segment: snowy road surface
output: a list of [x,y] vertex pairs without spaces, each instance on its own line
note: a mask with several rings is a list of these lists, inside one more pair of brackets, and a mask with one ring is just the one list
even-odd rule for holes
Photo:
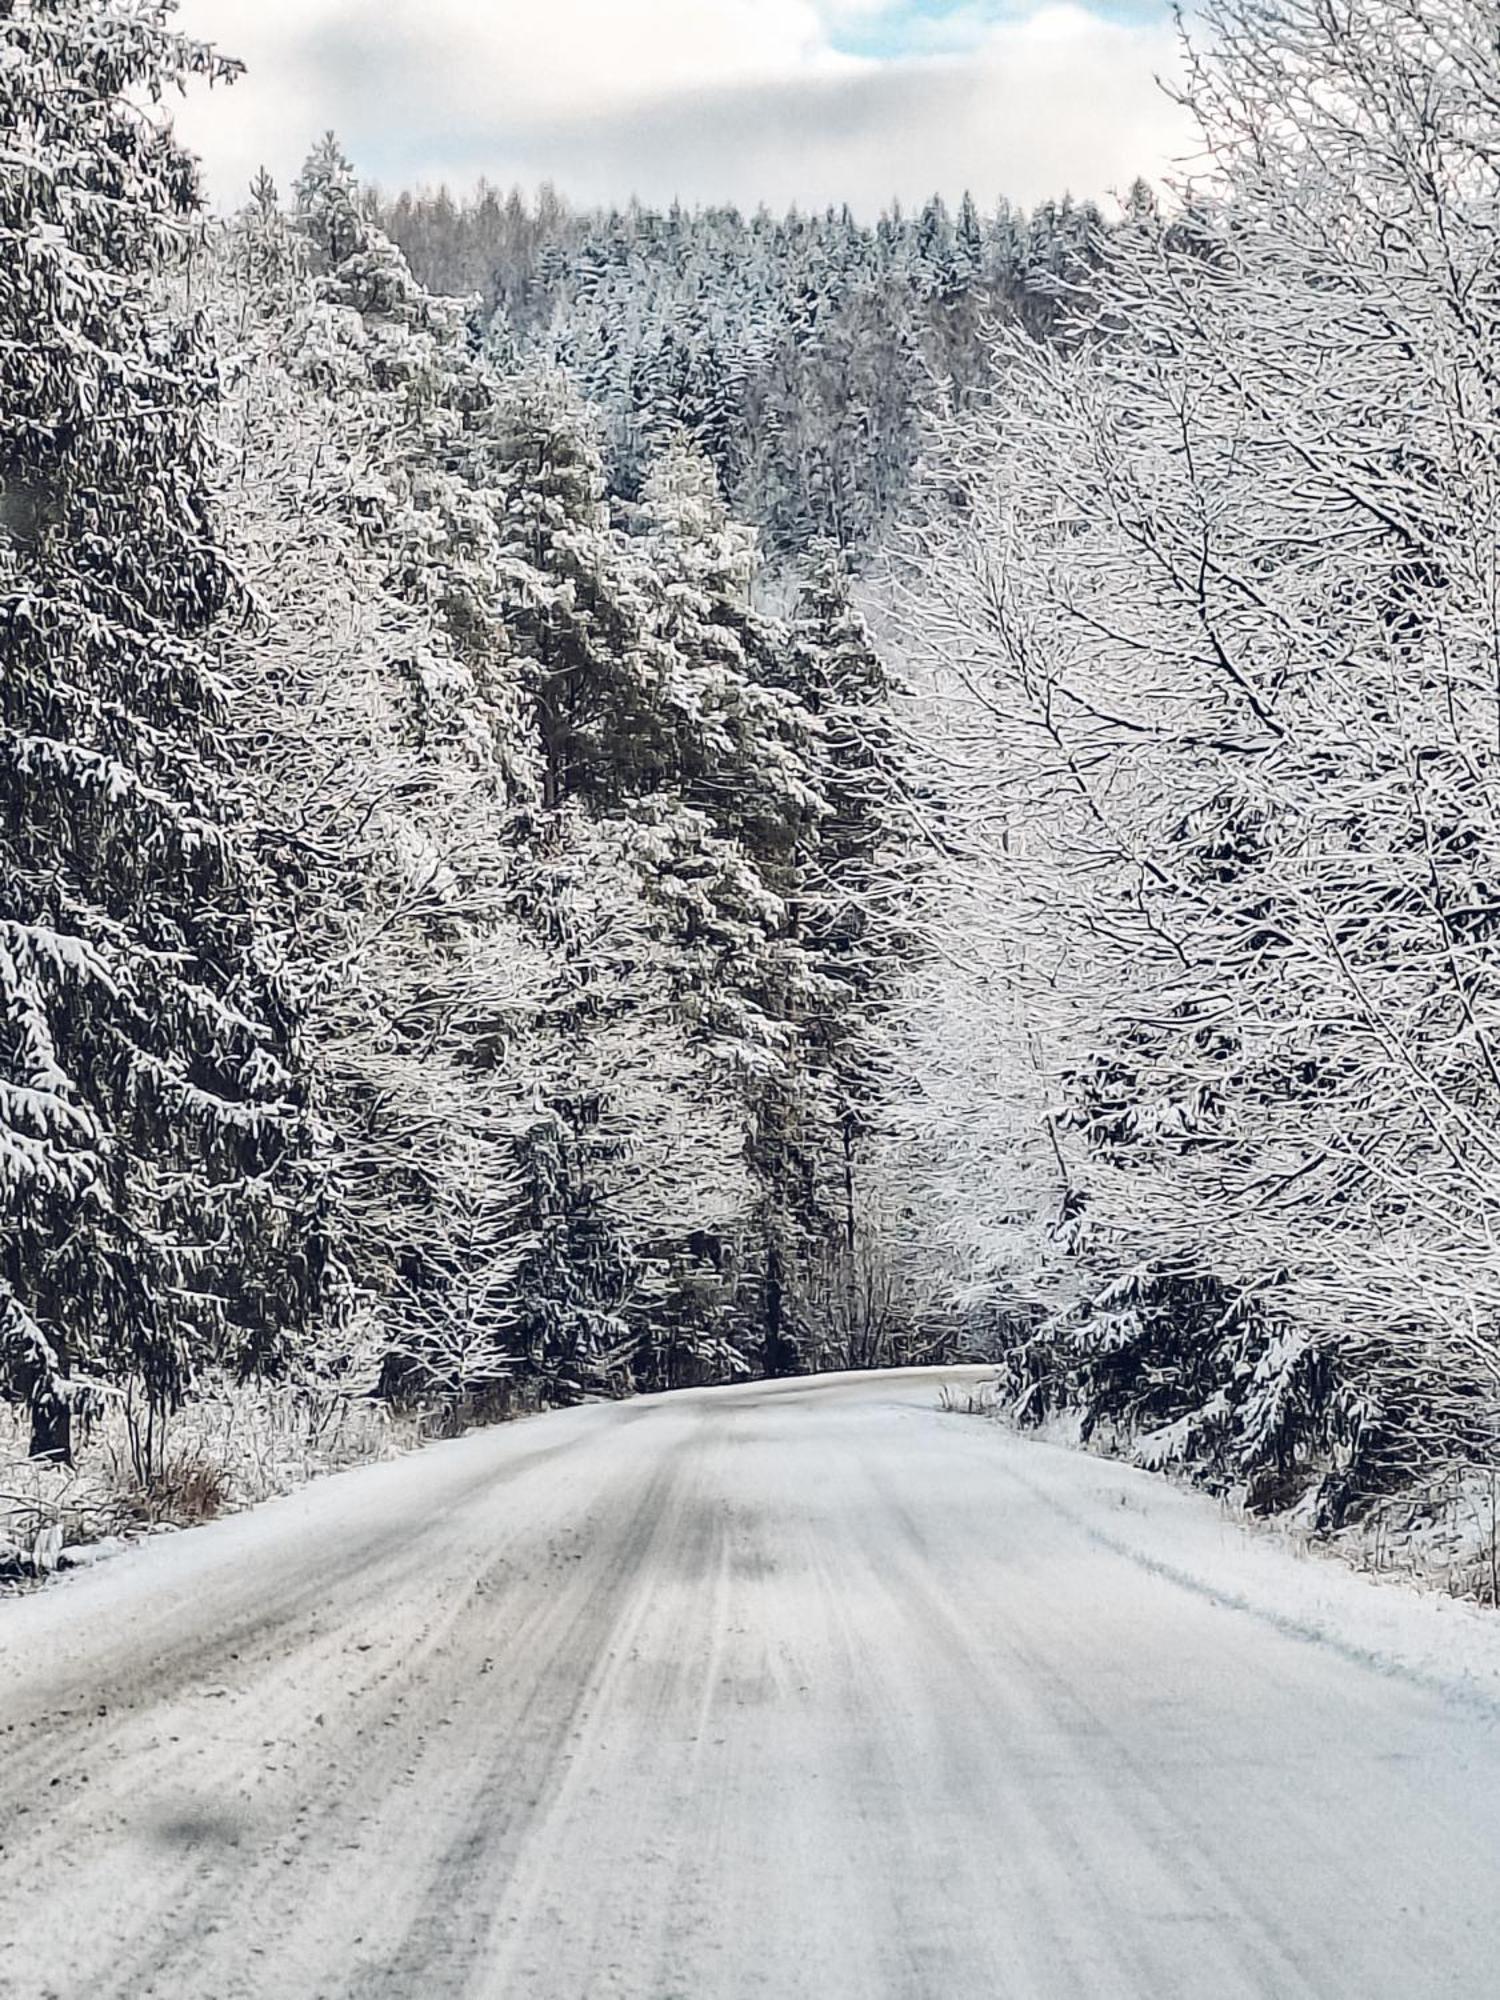
[[449,2000],[740,2000],[1136,2000],[1400,2000],[1500,1994],[1500,1644],[1483,1614],[1372,1583],[1247,1534],[1195,1495],[937,1408],[933,1377],[886,1375],[681,1396],[547,1416],[330,1480],[250,1514],[141,1548],[0,1610],[0,1986],[7,2000]]

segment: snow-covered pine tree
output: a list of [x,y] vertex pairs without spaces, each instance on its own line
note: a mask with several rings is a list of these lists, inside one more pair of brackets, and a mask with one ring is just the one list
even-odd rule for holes
[[[766,1373],[785,1373],[796,1366],[806,1330],[803,1277],[809,1246],[827,1233],[827,1212],[818,1164],[816,1080],[802,1060],[806,1028],[832,997],[805,935],[805,880],[826,806],[818,787],[816,720],[794,687],[786,628],[758,611],[753,601],[757,538],[728,516],[710,464],[684,440],[658,458],[643,488],[641,515],[667,634],[692,673],[695,701],[705,725],[698,765],[686,771],[671,811],[658,816],[659,853],[675,842],[675,869],[661,871],[659,890],[680,903],[679,966],[722,1071],[738,1093],[746,1126],[746,1155],[755,1186],[754,1249],[748,1264],[758,1295],[750,1315]],[[706,900],[713,917],[706,927],[697,912]]]
[[610,522],[602,454],[594,423],[571,387],[555,372],[527,368],[503,387],[489,421],[487,460],[500,512],[499,579],[506,621],[542,745],[544,806],[550,809],[579,798],[601,812],[669,780],[681,762],[680,738],[692,719],[678,659],[657,637],[644,572]]
[[911,784],[894,710],[897,691],[853,596],[847,558],[836,544],[814,544],[794,618],[789,656],[796,692],[820,724],[815,761],[824,810],[802,891],[807,947],[819,967],[831,1002],[805,1024],[806,1062],[823,1080],[831,1116],[840,1221],[838,1301],[845,1334],[856,1338],[860,1313],[859,1263],[866,1216],[859,1186],[860,1156],[891,1087],[890,1011],[915,956],[911,815],[905,800]]
[[168,7],[99,0],[13,0],[0,15],[0,930],[0,1366],[6,1391],[30,1402],[35,1452],[68,1457],[74,1418],[103,1387],[132,1374],[158,1405],[175,1399],[205,1358],[243,1368],[270,1363],[314,1308],[325,1273],[321,1234],[298,1183],[300,1060],[293,999],[266,961],[254,914],[254,887],[226,812],[219,697],[206,645],[234,589],[207,520],[204,430],[217,390],[199,326],[158,303],[155,280],[184,251],[198,202],[193,168],[157,107],[187,77],[227,80],[233,65],[170,31]]
[[503,498],[503,550],[499,571],[507,624],[532,704],[543,769],[542,802],[516,906],[555,959],[558,986],[546,1010],[538,1088],[520,1140],[528,1228],[521,1280],[521,1339],[528,1364],[555,1393],[574,1394],[628,1380],[633,1337],[625,1315],[636,1270],[636,1251],[610,1193],[629,1179],[632,1124],[600,1045],[632,1003],[617,974],[629,950],[613,923],[599,923],[601,882],[610,874],[608,845],[586,866],[594,818],[616,808],[642,783],[655,784],[673,760],[663,692],[670,663],[653,638],[644,594],[610,529],[598,443],[582,408],[560,377],[528,371],[506,386],[493,413],[488,443],[490,471]]
[[[526,370],[509,387],[495,409],[490,462],[506,501],[503,576],[509,632],[533,694],[546,775],[545,799],[521,893],[528,920],[561,956],[558,996],[546,1016],[556,1053],[544,1066],[544,1120],[562,1119],[565,1143],[543,1133],[533,1158],[550,1180],[538,1197],[553,1216],[587,1217],[583,1237],[553,1228],[548,1296],[569,1296],[568,1324],[613,1337],[622,1309],[618,1253],[595,1254],[610,1239],[628,1247],[637,1380],[680,1380],[683,1368],[723,1369],[723,1274],[735,1261],[723,1244],[742,1192],[723,1111],[689,1120],[681,1102],[663,1101],[663,1079],[706,1099],[709,1052],[693,1029],[669,942],[679,894],[702,901],[701,875],[754,874],[721,844],[705,864],[706,819],[684,803],[684,789],[720,755],[728,729],[704,698],[712,675],[674,643],[645,547],[611,526],[597,436],[562,379]],[[648,1307],[674,1296],[678,1247],[689,1240],[721,1246],[691,1260],[716,1274],[690,1288],[702,1311],[694,1328],[677,1312],[668,1354],[659,1353]],[[566,1280],[556,1257],[567,1240],[590,1253]]]

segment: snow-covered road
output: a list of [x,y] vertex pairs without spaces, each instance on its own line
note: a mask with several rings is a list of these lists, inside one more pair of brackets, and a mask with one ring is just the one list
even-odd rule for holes
[[1033,2000],[1405,2000],[1500,1993],[1500,1622],[1294,1555],[1158,1481],[937,1410],[935,1378],[908,1374],[684,1395],[539,1418],[331,1480],[247,1515],[146,1546],[0,1610],[0,1991],[10,2000],[605,2000]]

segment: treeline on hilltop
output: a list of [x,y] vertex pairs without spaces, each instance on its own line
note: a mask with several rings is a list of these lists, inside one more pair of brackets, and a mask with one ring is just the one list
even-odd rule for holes
[[[993,326],[1003,319],[1052,339],[1062,328],[1062,279],[1094,264],[1106,223],[1094,203],[1046,202],[1027,215],[1003,202],[985,214],[967,194],[953,211],[937,196],[909,217],[896,208],[864,226],[847,210],[747,217],[731,208],[653,210],[636,203],[608,213],[576,213],[547,190],[531,200],[482,186],[471,196],[405,192],[373,210],[424,281],[440,291],[475,295],[488,338],[505,351],[561,364],[603,416],[611,486],[632,498],[662,440],[685,430],[711,462],[733,511],[756,524],[772,556],[795,556],[828,537],[863,562],[900,516],[930,414],[966,402],[991,379]],[[1141,184],[1127,198],[1130,213],[1150,198]]]
[[831,543],[810,547],[784,620],[756,608],[756,535],[730,518],[711,464],[681,427],[659,433],[627,510],[611,505],[597,422],[556,369],[492,355],[464,304],[426,291],[380,226],[334,142],[318,147],[285,205],[267,180],[227,227],[201,226],[192,164],[140,104],[224,63],[172,33],[163,10],[69,0],[7,14],[3,34],[0,331],[0,616],[5,640],[0,839],[0,1347],[5,1393],[30,1407],[33,1451],[67,1457],[79,1426],[128,1383],[161,1409],[222,1375],[319,1374],[474,1410],[807,1366],[901,1334],[870,1310],[863,1145],[887,1073],[880,1029],[909,939],[893,697]]

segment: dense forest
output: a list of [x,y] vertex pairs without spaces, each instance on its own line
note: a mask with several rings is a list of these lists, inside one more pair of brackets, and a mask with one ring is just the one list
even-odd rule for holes
[[872,645],[838,547],[813,536],[774,616],[760,601],[757,533],[731,516],[714,466],[687,424],[663,424],[625,499],[596,413],[554,359],[499,355],[473,306],[420,285],[331,137],[316,147],[285,204],[266,179],[227,225],[204,223],[190,162],[132,100],[219,62],[140,10],[83,4],[27,10],[9,20],[5,437],[7,708],[4,1348],[8,1388],[30,1407],[32,1451],[67,1458],[77,1432],[128,1382],[165,1411],[213,1377],[371,1374],[380,1394],[484,1410],[899,1352],[911,1329],[869,1293],[864,1152],[893,1061],[881,1033],[914,928],[893,682]]
[[[897,527],[927,421],[935,408],[962,406],[992,378],[994,328],[999,319],[1052,339],[1066,338],[1065,283],[1093,265],[1106,224],[1098,205],[1061,200],[1023,215],[1004,203],[985,215],[966,194],[953,213],[937,195],[910,219],[895,209],[864,227],[849,212],[744,218],[733,210],[651,212],[637,205],[609,215],[576,216],[546,191],[532,202],[484,187],[465,200],[442,191],[375,204],[374,214],[432,289],[476,295],[487,340],[501,352],[561,366],[601,417],[612,490],[629,500],[664,441],[685,430],[713,465],[730,509],[755,526],[770,560],[792,559],[826,536],[860,562]],[[1151,200],[1143,181],[1126,200],[1131,213]]]
[[1500,1263],[1493,1212],[1500,1139],[1500,426],[1498,46],[1478,0],[1376,0],[1352,20],[1317,0],[1213,0],[1190,75],[1208,163],[1201,183],[1031,213],[935,200],[909,217],[574,210],[554,196],[371,191],[328,136],[295,182],[213,220],[161,105],[178,83],[233,67],[126,0],[8,0],[0,22],[0,1374],[34,1454],[61,1459],[124,1396],[163,1417],[212,1386],[251,1378],[441,1408],[460,1420],[593,1395],[964,1352],[991,1357],[1022,1420],[1075,1410],[1097,1441],[1331,1525],[1393,1489],[1479,1475],[1500,1444]]

